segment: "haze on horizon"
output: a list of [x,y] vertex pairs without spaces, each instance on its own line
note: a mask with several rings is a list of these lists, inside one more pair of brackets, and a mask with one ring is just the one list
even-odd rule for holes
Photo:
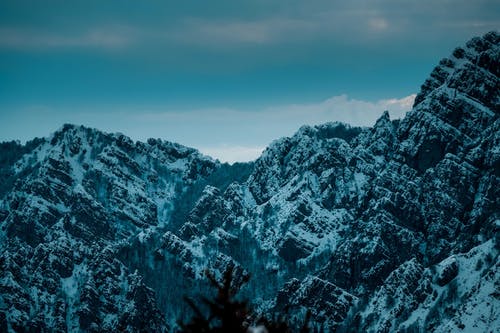
[[372,125],[385,109],[389,110],[392,118],[402,117],[410,109],[415,94],[433,67],[456,47],[474,36],[500,29],[500,2],[487,0],[470,1],[426,0],[416,2],[389,0],[365,1],[278,1],[250,0],[238,1],[220,0],[200,3],[194,0],[157,2],[111,1],[45,1],[5,0],[0,3],[0,141],[16,139],[25,141],[37,136],[47,136],[65,123],[81,124],[112,132],[121,132],[138,140],[156,137],[194,147],[226,162],[253,160],[268,143],[282,136],[292,135],[301,125],[337,121],[366,126]]

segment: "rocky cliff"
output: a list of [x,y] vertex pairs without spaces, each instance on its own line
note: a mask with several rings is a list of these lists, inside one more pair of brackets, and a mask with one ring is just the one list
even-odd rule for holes
[[178,320],[190,315],[181,296],[207,292],[203,273],[208,267],[217,277],[231,267],[239,280],[250,274],[250,282],[242,288],[242,295],[251,299],[255,308],[268,315],[286,312],[291,322],[300,322],[309,309],[314,325],[329,331],[370,332],[416,332],[497,331],[500,327],[499,229],[500,225],[500,36],[494,32],[473,39],[440,62],[423,85],[412,110],[401,120],[392,120],[386,111],[372,128],[359,128],[339,123],[302,127],[294,136],[274,141],[255,163],[227,165],[204,156],[193,149],[160,140],[134,142],[122,134],[109,134],[68,124],[48,138],[33,140],[25,145],[4,142],[0,147],[0,251],[0,331],[18,332],[37,331],[103,332],[108,331],[174,331]]

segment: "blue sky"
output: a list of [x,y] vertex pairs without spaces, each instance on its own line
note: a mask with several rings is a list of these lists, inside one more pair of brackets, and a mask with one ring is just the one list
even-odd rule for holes
[[410,107],[412,97],[435,64],[457,46],[474,36],[498,29],[500,22],[500,1],[427,0],[417,1],[376,0],[368,1],[278,1],[274,0],[210,1],[45,1],[3,0],[0,4],[0,140],[19,139],[23,141],[36,136],[46,136],[67,122],[87,125],[109,131],[120,131],[136,139],[159,137],[198,148],[223,160],[252,160],[272,139],[291,134],[303,124],[314,124],[327,121],[343,121],[358,125],[371,125],[384,109],[388,109],[393,117],[401,117]]

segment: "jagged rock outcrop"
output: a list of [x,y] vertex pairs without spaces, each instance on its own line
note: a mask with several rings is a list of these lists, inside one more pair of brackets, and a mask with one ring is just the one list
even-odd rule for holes
[[6,326],[11,330],[21,331],[53,329],[63,331],[136,331],[147,326],[147,331],[156,332],[166,329],[165,319],[158,308],[155,292],[145,284],[140,274],[131,272],[126,261],[120,261],[118,255],[123,243],[138,234],[165,224],[178,183],[191,184],[201,177],[205,177],[218,167],[217,163],[192,149],[153,139],[145,143],[134,143],[124,135],[109,135],[88,128],[66,125],[49,139],[35,141],[29,145],[30,150],[5,167],[11,171],[8,180],[11,186],[2,199],[3,214],[1,239],[2,253],[0,257],[1,273],[0,279],[2,306]]
[[330,330],[336,330],[346,317],[351,307],[357,300],[357,298],[331,283],[314,276],[308,276],[302,281],[295,279],[288,281],[278,293],[276,297],[276,304],[273,310],[279,313],[284,313],[289,312],[293,313],[289,320],[298,326],[304,319],[308,310],[314,321],[314,326],[319,329],[324,328]]
[[66,125],[47,139],[36,139],[22,146],[16,142],[0,144],[0,330],[12,332],[39,331],[157,331],[175,330],[177,320],[190,315],[181,298],[206,292],[205,269],[218,277],[231,268],[239,285],[252,276],[242,290],[242,296],[251,299],[257,311],[268,316],[286,312],[290,321],[299,326],[308,309],[312,313],[311,323],[328,331],[375,332],[417,332],[494,331],[500,329],[499,312],[500,140],[500,36],[493,32],[472,40],[441,61],[422,86],[412,110],[401,120],[392,120],[386,111],[372,128],[359,128],[337,123],[301,127],[294,136],[274,141],[255,163],[227,165],[201,155],[196,150],[160,140],[134,142],[122,134],[107,134],[88,128]]

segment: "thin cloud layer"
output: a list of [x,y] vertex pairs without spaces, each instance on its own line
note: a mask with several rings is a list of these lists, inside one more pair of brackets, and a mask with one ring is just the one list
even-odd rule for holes
[[400,98],[386,99],[375,102],[364,101],[350,98],[346,95],[335,96],[319,103],[286,105],[263,109],[253,112],[229,109],[194,110],[180,113],[176,112],[154,113],[136,117],[136,122],[163,124],[171,129],[167,132],[173,133],[175,129],[167,124],[175,124],[176,130],[189,133],[200,133],[199,142],[195,142],[188,137],[183,138],[192,145],[199,148],[202,152],[226,162],[235,162],[250,161],[257,158],[268,143],[280,137],[292,135],[301,125],[315,125],[327,122],[338,121],[357,126],[372,126],[385,110],[389,111],[392,119],[403,118],[407,111],[411,110],[416,94]]
[[[392,119],[401,118],[411,109],[415,94],[401,98],[385,99],[374,102],[364,101],[350,98],[346,95],[335,96],[319,103],[282,105],[251,111],[232,109],[199,109],[186,111],[162,110],[149,111],[143,108],[111,110],[82,110],[71,113],[48,109],[37,108],[21,111],[14,115],[0,114],[0,140],[19,139],[27,140],[37,136],[44,136],[65,123],[82,124],[110,132],[122,132],[136,140],[144,141],[151,137],[160,138],[198,148],[204,153],[225,162],[249,161],[256,159],[268,144],[278,138],[292,135],[303,125],[315,125],[327,122],[339,121],[358,126],[372,126],[385,110],[389,111]],[[26,130],[22,138],[16,129],[23,125]]]
[[[120,1],[111,1],[109,6],[103,7],[100,2],[86,1],[74,1],[51,6],[44,3],[33,3],[29,8],[18,1],[6,0],[0,7],[0,48],[36,48],[44,47],[53,49],[71,47],[140,47],[145,50],[160,49],[164,51],[170,47],[186,45],[211,46],[223,49],[247,45],[279,45],[290,43],[314,45],[318,49],[325,45],[321,43],[350,43],[354,44],[377,43],[389,44],[409,38],[413,40],[424,38],[439,40],[445,35],[460,36],[465,33],[472,34],[484,33],[488,29],[498,29],[500,25],[497,13],[500,8],[498,1],[488,0],[467,1],[423,0],[415,3],[392,0],[363,1],[359,0],[344,2],[322,0],[318,1],[241,1],[236,5],[231,1],[220,0],[204,4],[187,2],[183,5],[170,1],[157,4],[124,4]],[[115,26],[129,27],[126,29],[102,29]],[[131,29],[138,34],[131,37]]]
[[88,31],[78,33],[44,32],[34,30],[7,28],[0,28],[0,49],[3,48],[41,50],[49,49],[88,48],[114,49],[127,47],[132,45],[134,41],[132,36],[133,32],[131,28],[117,27],[101,27],[95,28]]
[[86,125],[110,131],[120,131],[142,140],[150,136],[159,137],[200,148],[225,161],[253,159],[272,139],[293,134],[303,123],[312,125],[330,121],[342,121],[355,125],[370,126],[386,108],[394,119],[400,117],[411,108],[414,95],[403,98],[381,99],[385,96],[406,96],[416,91],[439,60],[470,38],[500,28],[500,3],[496,0],[423,0],[419,1],[381,0],[366,1],[292,0],[135,1],[101,0],[45,1],[4,0],[0,2],[0,139],[29,139],[34,136],[42,136],[66,122]]
[[258,158],[261,154],[265,148],[264,146],[244,146],[224,144],[225,145],[209,146],[202,146],[198,147],[201,153],[212,157],[224,162],[231,163],[252,161]]

